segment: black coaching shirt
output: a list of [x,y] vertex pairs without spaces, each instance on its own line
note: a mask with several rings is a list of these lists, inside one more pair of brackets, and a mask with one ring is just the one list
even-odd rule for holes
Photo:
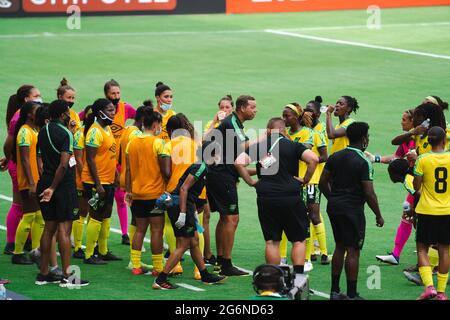
[[[73,135],[67,128],[57,121],[51,121],[41,129],[38,135],[38,140],[37,147],[38,153],[43,163],[43,173],[42,178],[46,181],[52,181],[60,162],[61,153],[66,152],[73,155]],[[60,184],[62,185],[71,184],[75,185],[75,164],[71,168],[69,164],[64,177]]]
[[[257,144],[255,149],[247,149],[246,152],[253,161],[257,161],[257,175],[259,180],[255,187],[258,197],[271,198],[282,197],[301,196],[302,188],[302,184],[293,177],[298,177],[299,171],[299,162],[304,152],[308,149],[301,143],[294,142],[279,134],[272,135]],[[270,167],[266,169],[262,167],[260,161],[267,157],[269,152],[277,160]]]
[[365,201],[365,197],[362,184],[363,181],[373,181],[373,169],[372,165],[361,150],[349,147],[331,155],[325,165],[325,170],[329,171],[331,175],[331,192],[328,201],[328,207],[332,210],[334,214],[347,213],[351,213],[355,211],[361,212],[364,208]]
[[199,164],[195,163],[190,166],[184,173],[180,179],[177,186],[171,194],[178,195],[182,186],[186,180],[189,175],[191,175],[194,177],[195,181],[194,185],[192,185],[188,192],[188,202],[192,203],[196,202],[198,198],[206,184],[206,178],[208,170],[207,165],[204,163]]
[[[240,146],[250,139],[244,134],[244,127],[234,111],[232,114],[225,118],[217,128],[213,130],[213,139],[220,145],[221,149],[219,153],[221,161],[221,164],[210,166],[211,171],[230,175],[238,181],[239,175],[234,166],[234,160],[245,150]],[[221,135],[221,137],[216,137],[217,133]]]

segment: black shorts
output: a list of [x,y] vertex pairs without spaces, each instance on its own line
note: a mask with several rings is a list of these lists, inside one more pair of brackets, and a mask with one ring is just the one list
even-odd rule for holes
[[155,207],[156,201],[156,199],[152,200],[133,200],[131,207],[131,211],[133,216],[137,218],[146,218],[153,217],[164,216],[164,212],[156,214],[152,212]]
[[[58,186],[54,192],[50,202],[39,202],[40,208],[45,222],[46,221],[56,221],[60,223],[79,219],[78,211],[79,210],[76,186],[73,184],[63,184]],[[49,181],[44,177],[39,180],[37,187],[37,195],[39,195],[51,185],[52,181]]]
[[305,203],[308,204],[320,204],[321,198],[321,193],[319,188],[318,185],[314,184],[312,184],[304,186],[303,194],[305,195]]
[[353,211],[355,212],[348,211],[345,213],[338,212],[340,213],[333,212],[329,207],[327,210],[332,228],[335,241],[337,244],[341,244],[346,247],[349,247],[361,250],[363,247],[365,236],[366,221],[365,218],[364,211]]
[[175,237],[192,238],[194,237],[197,230],[195,220],[195,209],[194,205],[188,202],[187,205],[186,219],[185,224],[181,229],[177,228],[175,224],[179,217],[180,210],[178,205],[175,205],[169,208],[168,208],[167,212],[172,225],[174,231]]
[[416,241],[428,245],[439,244],[446,245],[450,245],[450,215],[441,215],[443,216],[421,214],[417,214],[417,222],[416,237]]
[[200,209],[204,207],[208,202],[206,199],[202,199],[198,198],[196,201],[195,205],[198,211],[201,212],[201,210]]
[[[29,189],[24,189],[26,190],[20,190],[21,199],[24,200],[30,200]],[[37,192],[36,193],[37,195]]]
[[296,196],[294,197],[285,197],[269,198],[257,197],[258,215],[263,234],[265,241],[281,241],[282,231],[284,231],[289,242],[303,242],[307,236],[310,223],[308,218],[306,208],[300,196]]
[[[114,202],[114,197],[115,189],[113,185],[112,184],[108,184],[106,185],[102,184],[103,187],[105,191],[105,197],[104,201],[99,201],[98,206],[94,207],[90,206],[90,207],[95,213],[99,213],[101,214],[108,205],[112,207]],[[83,197],[87,200],[89,201],[94,195],[96,193],[95,189],[95,185],[86,183],[83,183]]]
[[239,215],[238,196],[236,182],[236,178],[228,174],[212,172],[209,172],[207,178],[207,196],[210,206],[212,212],[218,212],[222,215]]

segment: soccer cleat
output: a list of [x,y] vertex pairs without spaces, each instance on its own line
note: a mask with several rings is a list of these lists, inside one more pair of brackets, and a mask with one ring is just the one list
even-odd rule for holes
[[288,262],[287,257],[283,257],[282,259],[281,257],[280,264],[281,265],[288,265]]
[[306,273],[312,271],[314,267],[313,268],[313,264],[309,261],[306,261],[304,265],[304,272]]
[[220,272],[219,275],[222,276],[249,276],[249,273],[241,270],[235,267],[236,266],[230,266],[232,267],[224,268],[222,267]]
[[377,255],[376,258],[378,261],[392,265],[398,265],[399,263],[399,259],[395,257],[391,252],[390,254],[386,255]]
[[[149,271],[153,269],[153,265],[149,265],[142,262],[141,263],[141,267],[145,270]],[[131,260],[126,268],[127,269],[131,271],[133,268]]]
[[418,300],[429,300],[435,298],[437,295],[436,288],[435,290],[434,286],[428,286],[425,290],[417,299]]
[[30,252],[32,249],[32,241],[29,239],[27,239],[24,246],[24,251]]
[[208,274],[202,279],[202,283],[210,285],[219,284],[223,283],[227,277],[225,276],[219,276],[212,274]]
[[405,271],[403,273],[407,280],[419,286],[423,286],[423,283],[419,273],[415,272],[411,272]]
[[122,242],[120,242],[124,245],[130,245],[130,239],[128,235],[129,234],[125,234],[123,235],[122,236]]
[[74,251],[72,257],[75,259],[85,259],[85,254],[84,252],[81,248],[76,251]]
[[122,261],[122,258],[118,257],[114,255],[113,255],[111,251],[108,251],[107,254],[103,255],[99,254],[98,256],[101,260],[106,261]]
[[95,265],[105,265],[108,263],[100,258],[93,255],[89,258],[88,259],[84,259],[84,263],[86,264]]
[[420,271],[418,269],[418,265],[412,265],[414,266],[409,266],[404,269],[403,270],[403,271],[410,272],[416,272]]
[[140,268],[133,268],[132,270],[132,274],[135,275],[146,275],[150,273],[150,270],[146,269],[141,266]]
[[0,279],[0,285],[5,285],[11,283],[10,280],[6,279]]
[[356,296],[351,298],[352,297],[347,297],[347,300],[365,300],[364,298],[359,295],[359,293],[357,293]]
[[41,252],[39,250],[35,249],[36,250],[32,250],[29,254],[29,256],[32,262],[36,264],[38,269],[40,270],[41,266]]
[[344,294],[340,292],[336,292],[332,291],[330,294],[330,300],[348,300],[348,297]]
[[69,289],[84,287],[89,285],[89,281],[80,279],[80,278],[75,277],[73,274],[68,277],[63,277],[63,278],[60,282],[59,286],[63,288],[71,288]]
[[157,280],[156,278],[152,286],[153,289],[166,290],[170,290],[180,288],[176,285],[171,284],[168,280],[167,282],[167,280],[163,282],[157,282]]
[[182,264],[178,264],[170,271],[169,275],[172,276],[182,275],[183,271],[183,269],[181,265]]
[[448,297],[444,294],[446,293],[442,293],[441,292],[437,293],[437,296],[436,294],[435,300],[439,300],[444,301],[448,300]]
[[151,273],[152,276],[154,277],[158,277],[160,273],[159,271],[153,270]]
[[322,255],[321,258],[321,262],[320,260],[321,265],[329,265],[331,261],[329,257],[326,255]]
[[58,276],[63,277],[64,275],[62,271],[59,267],[57,267],[55,268],[51,270],[50,269],[50,273],[56,276]]
[[32,265],[33,263],[29,257],[24,253],[22,254],[13,254],[12,257],[11,262],[12,260],[12,264],[25,265]]
[[194,270],[194,279],[197,280],[201,280],[201,275],[199,269],[196,267]]
[[7,243],[4,249],[4,254],[7,255],[12,255],[14,251],[15,247],[15,243]]
[[214,266],[216,264],[217,260],[215,256],[214,255],[210,255],[212,256],[208,259],[206,258],[204,258],[204,261],[205,265],[212,266]]
[[317,255],[316,254],[312,254],[310,258],[310,261],[314,262],[317,261]]
[[214,266],[213,272],[217,274],[219,274],[221,271],[221,263],[220,265],[217,261]]
[[62,281],[63,277],[62,275],[58,275],[54,273],[50,272],[46,275],[42,275],[40,272],[37,276],[35,282],[35,284],[40,286],[42,285],[59,283]]

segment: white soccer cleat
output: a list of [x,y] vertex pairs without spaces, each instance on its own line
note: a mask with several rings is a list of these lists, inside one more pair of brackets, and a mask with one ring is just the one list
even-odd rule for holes
[[308,261],[306,261],[304,267],[304,272],[307,273],[313,270],[314,267],[313,266],[312,262]]
[[288,261],[286,257],[282,258],[281,259],[280,264],[281,266],[285,266],[288,265]]
[[385,263],[393,265],[397,265],[399,264],[399,260],[392,255],[394,254],[391,254],[387,255],[377,255],[376,258],[377,260],[382,262]]

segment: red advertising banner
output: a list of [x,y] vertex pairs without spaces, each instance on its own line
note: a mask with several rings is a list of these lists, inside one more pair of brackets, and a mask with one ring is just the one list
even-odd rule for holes
[[365,9],[369,7],[375,5],[381,8],[406,7],[419,6],[450,5],[450,0],[227,0],[226,7],[226,13],[250,13],[273,12],[288,12],[309,11],[332,10],[361,9]]
[[37,13],[66,12],[67,8],[73,5],[79,6],[81,12],[110,12],[139,11],[173,10],[177,7],[177,0],[23,0],[23,10],[28,13]]

